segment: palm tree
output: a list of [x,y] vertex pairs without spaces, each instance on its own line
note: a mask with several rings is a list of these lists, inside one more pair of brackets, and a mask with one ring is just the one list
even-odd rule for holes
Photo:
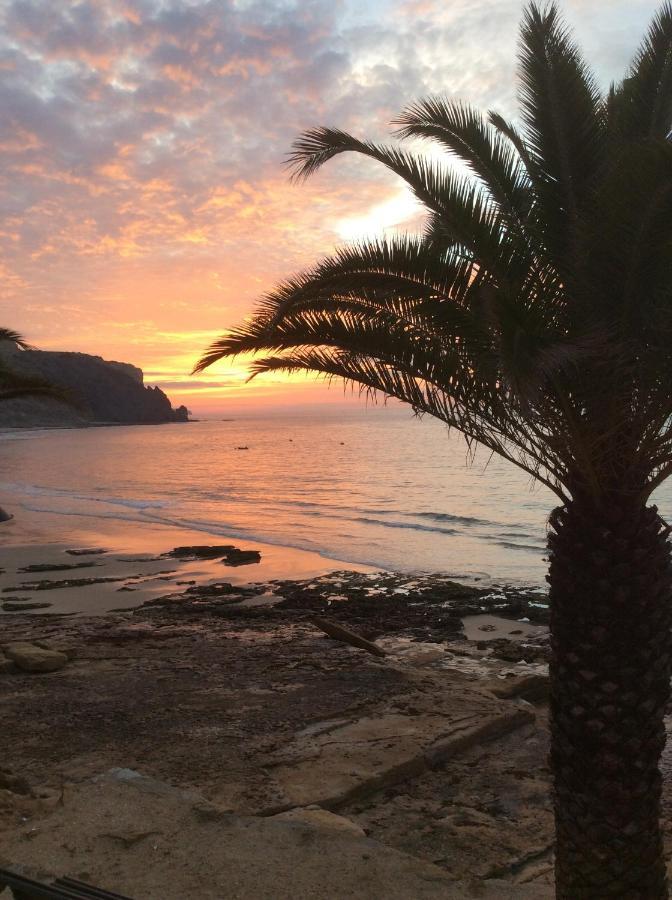
[[655,17],[625,79],[603,96],[555,6],[529,5],[523,15],[519,56],[521,127],[492,112],[483,118],[473,107],[440,98],[423,99],[407,108],[396,122],[400,139],[430,139],[468,166],[468,175],[400,146],[365,142],[335,128],[310,129],[296,142],[290,159],[296,177],[307,177],[336,155],[352,151],[378,161],[402,178],[428,210],[425,234],[369,241],[345,247],[263,298],[254,316],[212,345],[195,367],[199,371],[224,357],[253,352],[251,373],[311,371],[401,399],[421,414],[430,414],[528,472],[560,499],[549,524],[551,627],[551,729],[556,821],[556,888],[558,898],[662,898],[668,895],[659,820],[661,787],[660,763],[671,672],[672,566],[667,526],[647,499],[672,471],[672,4],[667,0]]
[[[0,401],[29,397],[38,397],[55,399],[64,402],[73,402],[68,399],[66,391],[37,376],[23,375],[12,370],[11,364],[0,358]],[[0,342],[7,342],[17,346],[24,350],[32,348],[19,333],[10,329],[0,327]]]

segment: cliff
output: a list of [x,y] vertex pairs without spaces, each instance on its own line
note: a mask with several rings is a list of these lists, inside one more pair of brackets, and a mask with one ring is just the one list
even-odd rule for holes
[[37,375],[65,389],[74,402],[73,406],[48,399],[29,398],[6,401],[0,405],[0,427],[31,427],[82,426],[92,424],[151,424],[188,421],[188,410],[184,406],[174,409],[165,393],[157,387],[144,386],[142,370],[129,364],[104,360],[100,357],[74,352],[20,350],[13,345],[3,345],[0,350],[3,360],[16,372],[27,375]]

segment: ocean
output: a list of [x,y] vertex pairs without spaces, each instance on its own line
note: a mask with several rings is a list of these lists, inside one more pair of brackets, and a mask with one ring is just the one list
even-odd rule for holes
[[[470,463],[464,439],[435,420],[417,418],[400,407],[364,407],[342,408],[328,404],[318,411],[261,413],[182,424],[0,433],[0,504],[14,512],[57,513],[79,523],[111,519],[186,528],[203,532],[205,542],[227,536],[248,547],[256,541],[312,551],[331,559],[408,572],[424,571],[448,573],[456,578],[486,577],[514,584],[543,585],[546,568],[545,545],[547,516],[556,503],[554,495],[515,467],[480,450]],[[655,496],[664,516],[672,513],[672,488],[665,486]]]

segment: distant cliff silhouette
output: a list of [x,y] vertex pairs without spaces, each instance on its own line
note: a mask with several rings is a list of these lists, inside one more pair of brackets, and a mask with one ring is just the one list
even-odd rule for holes
[[74,407],[56,401],[34,398],[6,401],[0,410],[0,427],[28,427],[83,426],[96,423],[121,424],[156,424],[170,422],[183,422],[188,420],[188,410],[183,406],[173,409],[169,399],[161,389],[144,385],[142,370],[130,364],[104,360],[100,357],[74,352],[23,350],[3,342],[0,353],[13,370],[21,374],[38,375],[65,389],[74,402]]

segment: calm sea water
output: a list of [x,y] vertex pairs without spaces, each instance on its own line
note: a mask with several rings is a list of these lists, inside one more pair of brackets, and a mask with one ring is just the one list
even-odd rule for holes
[[[403,408],[325,408],[318,413],[261,415],[185,424],[0,434],[0,502],[6,506],[78,517],[108,518],[186,527],[214,536],[223,535],[315,551],[331,558],[406,571],[442,571],[456,576],[481,574],[506,581],[541,584],[545,573],[544,551],[547,519],[555,497],[512,466],[481,452],[469,466],[464,441],[434,420],[415,418]],[[656,498],[664,515],[672,513],[672,488],[665,485]]]

